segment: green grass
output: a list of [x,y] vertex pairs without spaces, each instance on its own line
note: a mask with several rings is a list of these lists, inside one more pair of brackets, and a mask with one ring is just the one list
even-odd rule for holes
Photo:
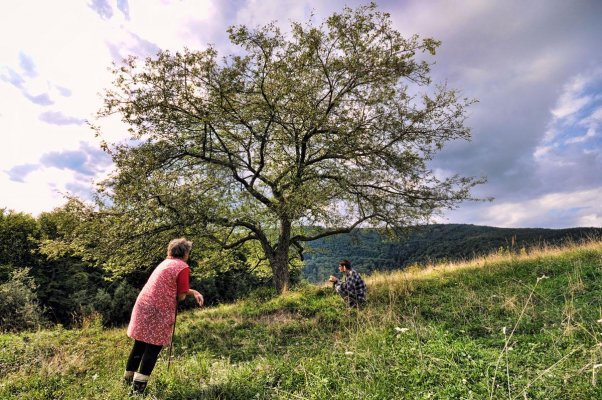
[[[462,264],[439,265],[423,270],[374,275],[368,279],[369,305],[360,311],[347,309],[329,288],[308,285],[274,298],[263,292],[234,304],[179,314],[171,368],[167,371],[167,350],[163,351],[149,384],[147,398],[166,399],[581,399],[602,398],[602,323],[598,322],[602,317],[602,242],[562,249],[551,249],[517,256],[500,254]],[[104,329],[93,319],[78,330],[56,330],[0,335],[0,399],[124,399],[129,393],[119,382],[131,343],[123,329]]]

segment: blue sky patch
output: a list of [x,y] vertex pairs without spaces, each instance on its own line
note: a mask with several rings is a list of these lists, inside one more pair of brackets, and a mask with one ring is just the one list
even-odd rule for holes
[[54,102],[47,93],[43,93],[38,95],[32,95],[26,92],[24,92],[25,97],[28,99],[32,102],[39,105],[45,106],[54,104]]
[[39,119],[44,122],[51,124],[58,125],[81,125],[85,123],[85,119],[67,116],[60,112],[52,111],[48,111],[40,114]]
[[24,180],[28,174],[39,168],[39,164],[24,164],[15,166],[6,172],[9,176],[10,180],[17,182],[24,182]]
[[105,0],[92,0],[90,4],[87,5],[98,14],[101,18],[106,19],[110,19],[113,15],[113,10],[110,4]]
[[19,63],[26,76],[33,78],[37,76],[36,66],[35,65],[33,61],[29,56],[22,52],[20,52],[19,55]]

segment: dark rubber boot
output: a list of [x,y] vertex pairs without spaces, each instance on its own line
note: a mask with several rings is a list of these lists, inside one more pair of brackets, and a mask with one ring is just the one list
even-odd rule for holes
[[133,394],[143,394],[146,388],[149,377],[149,376],[135,372],[132,383],[132,390]]
[[132,384],[132,392],[135,394],[143,394],[146,388],[147,384],[147,382],[137,381],[134,380]]

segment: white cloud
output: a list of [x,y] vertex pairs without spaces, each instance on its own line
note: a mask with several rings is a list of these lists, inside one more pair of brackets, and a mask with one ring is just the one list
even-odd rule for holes
[[[17,40],[4,40],[2,54],[8,62],[7,66],[24,77],[23,90],[0,79],[0,109],[4,110],[0,118],[0,132],[2,144],[0,148],[0,207],[7,207],[36,214],[62,204],[65,200],[59,192],[68,192],[67,187],[75,182],[83,183],[90,188],[90,179],[70,170],[40,167],[27,174],[20,183],[12,180],[7,172],[20,165],[37,165],[44,154],[79,150],[81,142],[98,143],[92,131],[80,122],[92,116],[101,103],[97,95],[101,88],[109,84],[111,79],[107,71],[111,59],[103,37],[110,31],[108,26],[82,2],[45,2],[23,1],[13,4],[10,13],[5,13],[0,24],[0,36]],[[43,93],[54,103],[47,108],[26,99],[25,92],[33,95]],[[35,64],[35,74],[27,74],[24,67],[32,71]],[[27,62],[24,66],[22,53],[27,55]]]
[[552,115],[557,119],[560,119],[568,117],[574,114],[580,110],[585,106],[592,100],[592,96],[584,96],[580,97],[576,96],[572,93],[566,93],[560,100],[558,104],[555,109],[551,110]]
[[259,0],[248,0],[246,4],[237,11],[236,20],[236,24],[243,24],[252,28],[272,22],[276,22],[281,28],[287,28],[291,20],[304,21],[308,18],[311,11],[317,8],[318,4],[310,4],[313,2],[304,2],[289,0],[274,2]]
[[[196,48],[203,48],[208,44],[204,40],[207,36],[200,32],[194,30],[194,26],[208,26],[207,33],[216,28],[212,23],[217,13],[219,3],[207,0],[159,1],[135,0],[129,2],[129,8],[130,22],[124,19],[120,21],[128,30],[145,39],[156,44],[162,49],[179,50],[186,46]],[[224,32],[225,27],[221,27]]]
[[576,224],[576,226],[588,227],[602,227],[602,211],[601,213],[599,209],[597,213],[588,214],[580,216]]
[[533,227],[556,228],[566,228],[578,226],[602,227],[602,188],[593,189],[570,192],[557,192],[522,201],[496,201],[472,207],[467,207],[447,213],[447,219],[436,219],[440,222],[448,222],[463,223],[469,218],[473,224],[503,227]]
[[550,111],[551,115],[545,134],[540,143],[533,151],[533,155],[540,168],[554,166],[559,167],[576,165],[582,161],[582,155],[592,150],[589,145],[590,140],[598,136],[598,130],[602,120],[602,96],[596,94],[602,87],[602,72],[597,69],[579,73],[573,77],[563,86],[562,93],[558,96],[555,107]]
[[[52,150],[77,149],[81,140],[88,141],[93,140],[93,133],[87,126],[71,125],[64,126],[52,125],[40,120],[37,116],[43,108],[30,103],[11,88],[3,87],[0,83],[0,106],[5,112],[0,119],[0,128],[2,144],[0,148],[0,170],[5,170],[14,165],[37,162],[41,155]],[[5,96],[8,92],[9,96]]]
[[[217,9],[211,1],[129,1],[128,20],[124,13],[119,12],[116,1],[106,2],[114,13],[104,13],[103,19],[85,2],[44,2],[25,0],[12,4],[0,13],[0,37],[12,39],[3,41],[1,53],[3,64],[0,69],[0,140],[0,206],[35,213],[52,208],[65,201],[60,192],[67,192],[75,187],[90,186],[90,180],[73,170],[42,167],[39,162],[45,155],[79,151],[82,141],[98,149],[100,141],[89,127],[80,123],[87,119],[91,120],[101,105],[100,91],[111,86],[112,77],[108,70],[116,52],[123,56],[133,53],[145,55],[156,45],[166,49],[178,50],[185,46],[200,47],[206,40],[193,28],[205,25],[213,29],[211,23]],[[126,127],[115,117],[102,121],[103,139],[113,142],[122,140],[126,134]],[[23,176],[22,182],[12,180],[20,170],[13,170],[14,166],[40,166]],[[97,179],[108,174],[107,170],[95,170]]]
[[23,182],[17,182],[10,180],[7,174],[0,172],[0,186],[2,189],[2,194],[1,199],[2,203],[0,207],[4,207],[37,215],[44,211],[48,211],[65,203],[64,195],[70,191],[66,188],[75,182],[85,183],[87,187],[91,187],[91,180],[81,180],[74,171],[68,171],[55,168],[41,168],[29,173]]
[[596,136],[596,132],[595,129],[591,128],[587,130],[587,131],[584,135],[576,136],[570,138],[565,141],[565,144],[573,144],[582,143]]
[[562,65],[566,56],[564,49],[553,48],[555,49],[547,49],[535,54],[532,59],[526,60],[516,72],[518,84],[525,85],[529,85],[549,81],[555,74]]
[[578,112],[591,102],[595,97],[583,93],[595,79],[597,79],[599,74],[597,73],[584,74],[580,74],[574,77],[564,86],[562,95],[560,96],[554,109],[551,110],[551,114],[557,119],[563,119],[572,116]]
[[490,11],[495,9],[495,3],[478,0],[467,0],[460,6],[456,3],[444,0],[429,1],[431,2],[417,1],[409,2],[404,8],[402,13],[397,14],[393,17],[398,21],[397,27],[404,36],[409,37],[415,34],[427,37],[441,38],[444,32],[456,32],[461,30],[461,27],[465,26],[473,21],[480,19]]
[[579,125],[584,127],[587,129],[587,133],[584,135],[584,139],[589,139],[598,136],[600,126],[602,125],[602,105],[598,107],[588,116],[579,121]]

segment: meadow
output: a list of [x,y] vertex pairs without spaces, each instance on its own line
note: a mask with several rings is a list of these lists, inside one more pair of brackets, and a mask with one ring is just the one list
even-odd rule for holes
[[[591,399],[602,397],[602,241],[516,253],[505,251],[463,263],[448,263],[367,276],[368,305],[360,310],[346,308],[329,286],[304,284],[279,297],[269,290],[259,290],[239,302],[179,314],[169,370],[167,348],[163,351],[149,383],[146,399],[557,399]],[[123,328],[104,328],[98,318],[90,317],[77,329],[55,329],[0,335],[0,399],[128,399],[128,390],[120,380],[131,343]]]

